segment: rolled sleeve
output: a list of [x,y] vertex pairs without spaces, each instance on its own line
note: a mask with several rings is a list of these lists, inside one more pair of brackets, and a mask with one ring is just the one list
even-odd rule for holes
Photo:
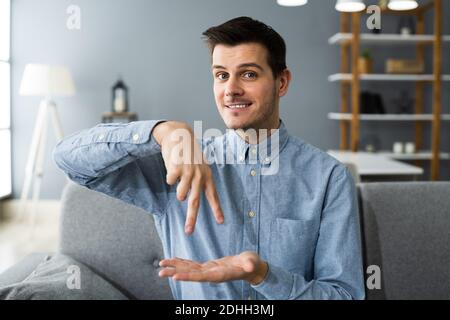
[[75,133],[71,135],[59,142],[53,151],[53,158],[58,167],[66,173],[70,179],[81,184],[86,184],[94,178],[98,178],[116,170],[137,159],[152,155],[161,152],[160,147],[151,134],[154,127],[165,120],[152,120],[148,121],[139,121],[128,123],[116,123],[100,124],[92,128]]

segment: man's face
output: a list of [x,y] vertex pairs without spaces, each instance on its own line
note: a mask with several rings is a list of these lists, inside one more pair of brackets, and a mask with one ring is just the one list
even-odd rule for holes
[[214,80],[214,91],[215,99],[219,112],[227,127],[233,129],[264,129],[277,128],[279,120],[279,112],[278,107],[280,94],[279,89],[279,80],[274,79],[271,69],[267,62],[267,51],[265,47],[257,43],[248,43],[235,46],[217,45],[214,49],[212,57],[212,69]]

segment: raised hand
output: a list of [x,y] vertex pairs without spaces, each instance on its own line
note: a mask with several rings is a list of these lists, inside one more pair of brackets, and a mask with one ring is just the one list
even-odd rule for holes
[[154,129],[152,133],[156,140],[161,146],[161,150],[167,173],[166,181],[169,185],[173,185],[179,181],[177,188],[177,200],[184,201],[189,193],[188,208],[185,226],[185,232],[190,235],[194,231],[199,209],[201,193],[204,192],[218,224],[224,223],[224,216],[220,206],[219,199],[213,179],[211,169],[204,159],[202,151],[195,138],[193,131],[187,124],[179,122],[170,121],[158,124]]

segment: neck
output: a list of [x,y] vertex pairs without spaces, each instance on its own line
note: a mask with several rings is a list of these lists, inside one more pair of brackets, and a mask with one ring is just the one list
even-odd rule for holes
[[242,128],[236,130],[236,133],[245,141],[250,144],[258,144],[271,136],[279,127],[281,122],[278,117],[277,119],[267,126],[250,128],[246,129]]

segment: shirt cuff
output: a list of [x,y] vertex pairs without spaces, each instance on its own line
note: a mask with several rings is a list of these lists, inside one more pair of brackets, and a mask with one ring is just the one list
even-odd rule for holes
[[291,273],[286,271],[279,267],[269,264],[269,269],[265,279],[260,283],[256,285],[251,285],[251,287],[270,300],[287,300],[291,293],[293,287],[294,281],[294,275]]

